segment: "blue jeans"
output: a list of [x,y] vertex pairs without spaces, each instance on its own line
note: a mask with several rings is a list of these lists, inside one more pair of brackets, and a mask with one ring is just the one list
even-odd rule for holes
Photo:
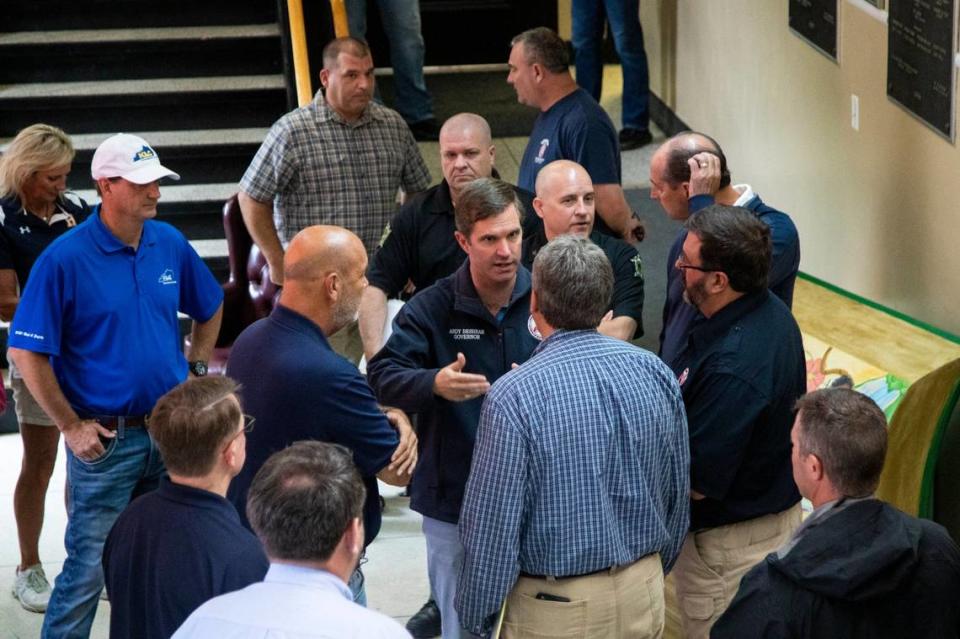
[[622,117],[623,127],[644,130],[649,129],[649,77],[642,30],[639,19],[639,0],[572,0],[572,41],[576,54],[576,69],[577,83],[599,102],[602,88],[602,54],[601,50],[605,18],[609,25],[616,49],[621,61],[623,78]]
[[41,636],[46,639],[88,638],[104,581],[101,559],[104,542],[117,517],[133,498],[155,488],[165,471],[158,451],[144,428],[120,428],[107,445],[105,453],[92,463],[77,459],[67,446],[68,522],[65,537],[67,555],[62,571],[57,577],[45,617]]
[[[421,22],[418,0],[376,0],[389,43],[391,62],[394,74],[396,101],[394,107],[408,124],[434,118],[431,96],[426,89],[423,71],[425,46],[421,31]],[[346,0],[350,34],[364,39],[366,32],[366,0]]]

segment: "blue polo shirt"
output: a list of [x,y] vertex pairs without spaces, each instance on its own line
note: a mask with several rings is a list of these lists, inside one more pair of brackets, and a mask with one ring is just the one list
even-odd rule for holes
[[145,222],[137,251],[119,241],[101,221],[98,208],[88,220],[52,243],[35,263],[11,327],[9,346],[49,355],[63,394],[80,415],[135,415],[148,413],[158,398],[187,377],[187,365],[182,349],[177,310],[203,323],[211,318],[222,304],[222,288],[182,234],[170,225],[150,220]]
[[399,443],[399,436],[379,407],[370,387],[354,365],[333,351],[319,326],[308,318],[279,304],[269,316],[249,325],[234,342],[226,373],[240,384],[245,412],[256,418],[256,425],[247,436],[247,457],[244,467],[231,483],[228,496],[248,526],[245,513],[248,491],[255,475],[270,455],[302,440],[317,440],[343,445],[352,451],[353,459],[367,491],[364,513],[366,543],[370,543],[379,531],[381,518],[376,474],[389,464],[392,455]]
[[103,556],[104,578],[110,598],[110,634],[111,638],[164,639],[169,638],[194,610],[213,597],[240,589],[263,579],[270,565],[259,540],[242,525],[233,506],[224,498],[212,492],[174,483],[164,477],[158,489],[133,501],[118,518],[106,540]]

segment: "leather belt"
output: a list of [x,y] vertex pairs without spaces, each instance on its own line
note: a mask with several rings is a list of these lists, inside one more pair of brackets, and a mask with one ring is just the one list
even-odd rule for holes
[[556,581],[591,576],[612,571],[618,568],[618,566],[611,566],[590,572],[574,575],[555,576],[531,574],[523,571],[519,573],[521,577],[546,580],[554,580]]
[[122,423],[124,428],[134,428],[147,427],[150,414],[142,414],[140,415],[119,416],[99,415],[91,415],[82,417],[82,419],[96,421],[109,430],[116,431]]

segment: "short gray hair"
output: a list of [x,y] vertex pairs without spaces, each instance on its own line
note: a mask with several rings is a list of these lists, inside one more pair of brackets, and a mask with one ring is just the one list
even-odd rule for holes
[[554,31],[546,27],[538,27],[520,33],[511,40],[511,47],[522,42],[525,61],[529,64],[539,64],[552,73],[557,74],[567,72],[570,62],[569,50],[563,39]]
[[800,398],[796,405],[799,415],[799,428],[797,434],[800,455],[814,454],[821,460],[824,472],[841,496],[856,498],[869,496],[875,491],[883,468],[887,446],[887,425],[885,415],[873,400],[857,391],[841,388],[829,388],[814,391]]
[[363,516],[365,489],[348,448],[338,445],[315,441],[302,441],[272,455],[255,475],[248,495],[247,518],[271,559],[295,561],[325,561],[329,559],[352,520]]
[[596,328],[607,311],[611,300],[614,279],[611,265],[603,251],[590,240],[569,235],[565,235],[555,238],[539,251],[533,265],[533,289],[536,293],[539,311],[553,329],[579,330]]

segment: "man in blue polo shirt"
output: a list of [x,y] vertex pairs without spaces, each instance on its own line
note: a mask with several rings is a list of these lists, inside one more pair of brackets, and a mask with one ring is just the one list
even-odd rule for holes
[[241,524],[235,508],[225,497],[229,483],[245,462],[246,432],[254,423],[242,414],[236,383],[228,377],[212,376],[189,379],[161,397],[151,413],[150,434],[160,451],[170,478],[163,478],[158,489],[133,501],[117,520],[106,541],[103,557],[105,579],[110,598],[110,638],[115,639],[168,639],[195,609],[215,596],[237,590],[263,579],[270,565],[259,540]]
[[[146,418],[158,398],[188,376],[188,358],[193,374],[202,374],[220,327],[223,290],[181,233],[169,225],[155,221],[160,178],[179,176],[161,165],[157,154],[144,139],[121,133],[105,140],[95,152],[91,172],[103,202],[88,220],[50,245],[35,264],[10,331],[10,353],[34,397],[62,432],[67,448],[68,503],[67,558],[56,581],[44,622],[42,636],[57,639],[88,636],[104,581],[100,561],[104,541],[114,521],[133,496],[154,488],[163,472],[162,460],[145,429]],[[191,347],[186,359],[181,351],[178,310],[194,318]]]
[[791,471],[791,430],[796,400],[806,391],[806,367],[800,331],[788,308],[766,287],[771,255],[770,227],[744,208],[713,205],[686,220],[687,233],[675,268],[681,272],[685,298],[703,317],[694,323],[685,348],[671,366],[678,379],[687,413],[690,442],[690,527],[673,572],[685,638],[704,639],[735,594],[742,576],[768,553],[785,544],[800,521],[800,496]]
[[[367,257],[362,243],[356,235],[339,226],[309,226],[294,237],[284,256],[284,286],[279,302],[270,315],[248,326],[234,342],[226,373],[242,385],[245,410],[257,420],[257,428],[248,435],[247,463],[230,485],[228,495],[247,526],[247,496],[255,475],[271,455],[301,440],[317,440],[339,444],[350,449],[367,492],[364,508],[365,543],[369,544],[380,530],[381,518],[377,478],[395,486],[407,485],[417,459],[417,438],[403,411],[379,407],[369,385],[353,364],[333,351],[327,338],[354,321],[366,281]],[[358,566],[350,583],[356,602],[365,603],[363,576]]]

